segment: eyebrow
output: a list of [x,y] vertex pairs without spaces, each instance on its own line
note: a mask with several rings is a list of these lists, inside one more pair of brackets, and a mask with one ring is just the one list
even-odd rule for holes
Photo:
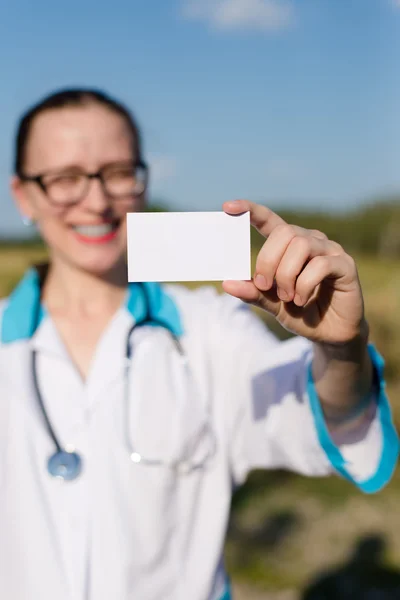
[[[85,173],[89,172],[80,165],[76,164],[70,164],[60,167],[54,167],[50,169],[43,170],[42,173],[45,175],[53,175],[66,173],[73,172]],[[135,159],[133,157],[128,159],[121,159],[113,161],[109,161],[101,164],[97,170],[103,170],[107,168],[119,166],[124,166],[135,162]]]

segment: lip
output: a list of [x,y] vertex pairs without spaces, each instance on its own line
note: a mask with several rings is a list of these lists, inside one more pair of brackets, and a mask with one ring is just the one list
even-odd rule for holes
[[[71,226],[71,230],[74,235],[76,239],[83,243],[92,245],[95,244],[105,244],[113,240],[117,237],[120,227],[121,223],[122,222],[118,220],[116,227],[110,232],[101,236],[94,237],[92,236],[86,236],[76,231]],[[115,223],[116,221],[115,219],[105,220],[99,223],[89,223],[86,225],[97,225],[109,223]]]
[[81,242],[87,244],[104,244],[109,242],[113,240],[117,237],[118,233],[118,228],[113,231],[105,235],[97,237],[88,237],[78,233],[72,230],[75,237]]

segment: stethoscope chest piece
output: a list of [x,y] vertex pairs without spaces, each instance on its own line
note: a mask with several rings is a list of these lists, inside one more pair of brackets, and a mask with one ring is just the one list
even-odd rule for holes
[[74,452],[68,452],[63,450],[59,450],[50,457],[47,464],[48,471],[50,475],[56,478],[68,481],[76,479],[80,475],[82,467],[82,462],[80,456]]

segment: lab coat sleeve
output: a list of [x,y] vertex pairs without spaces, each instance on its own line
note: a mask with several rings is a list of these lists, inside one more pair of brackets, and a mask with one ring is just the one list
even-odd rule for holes
[[380,384],[374,396],[376,404],[368,423],[339,444],[334,442],[327,428],[311,373],[313,346],[307,339],[297,337],[281,342],[274,336],[246,305],[226,296],[221,296],[213,331],[215,358],[221,386],[219,392],[224,398],[224,408],[227,427],[227,440],[234,484],[238,485],[244,481],[249,471],[258,468],[281,468],[312,476],[322,476],[336,473],[354,483],[365,493],[377,492],[390,480],[397,462],[399,450],[399,440],[392,421],[391,412],[383,380],[383,362],[374,348],[370,346],[370,354],[379,373]]

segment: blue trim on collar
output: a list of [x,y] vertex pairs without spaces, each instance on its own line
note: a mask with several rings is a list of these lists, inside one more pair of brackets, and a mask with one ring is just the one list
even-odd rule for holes
[[328,430],[312,376],[311,363],[308,372],[308,382],[307,389],[318,436],[319,442],[335,470],[345,478],[357,486],[362,491],[369,494],[378,492],[389,482],[397,465],[399,454],[399,439],[392,420],[390,404],[385,391],[384,368],[384,361],[373,345],[369,343],[368,348],[369,355],[378,376],[379,386],[377,397],[377,409],[382,430],[383,448],[379,464],[377,470],[369,479],[359,482],[355,480],[346,468],[346,462],[339,449],[333,442]]
[[9,343],[23,339],[28,339],[32,337],[36,329],[42,321],[45,315],[45,310],[39,305],[40,301],[40,295],[39,276],[36,269],[31,269],[26,272],[23,278],[8,299],[8,303],[3,312],[1,328],[1,343]]
[[[39,275],[36,269],[32,268],[28,270],[9,298],[3,313],[1,328],[1,343],[5,344],[31,338],[46,315],[46,310],[40,305],[40,296]],[[158,283],[145,283],[140,285],[135,283],[128,286],[128,294],[125,306],[138,324],[148,317],[154,320],[156,324],[161,324],[167,328],[176,336],[182,335],[183,331],[179,310],[174,301]],[[143,284],[146,293],[140,288]],[[146,307],[146,299],[149,303],[149,308]]]

